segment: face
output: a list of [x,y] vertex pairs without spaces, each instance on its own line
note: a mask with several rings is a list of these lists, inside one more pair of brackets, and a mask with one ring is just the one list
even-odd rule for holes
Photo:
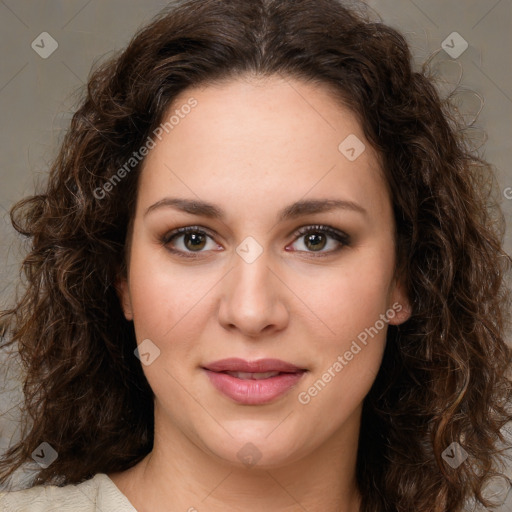
[[261,466],[275,467],[303,458],[324,447],[358,435],[362,401],[370,389],[381,364],[388,325],[406,321],[410,307],[394,274],[395,258],[394,223],[389,195],[375,154],[371,149],[354,114],[339,105],[326,89],[316,85],[273,77],[262,80],[241,79],[203,88],[188,89],[178,97],[166,119],[177,110],[182,114],[157,137],[141,171],[129,253],[128,276],[117,284],[127,320],[133,320],[144,372],[155,395],[155,439],[182,437],[209,455],[239,465],[251,458]]

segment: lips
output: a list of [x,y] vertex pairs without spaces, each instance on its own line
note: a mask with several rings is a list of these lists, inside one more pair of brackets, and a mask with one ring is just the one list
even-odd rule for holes
[[262,372],[257,373],[245,372],[232,372],[228,371],[224,373],[237,378],[245,380],[251,379],[256,380],[260,380],[276,376],[282,373],[278,371]]
[[248,405],[259,405],[271,402],[282,396],[297,384],[307,370],[298,367],[290,363],[276,359],[262,359],[255,361],[247,361],[237,358],[230,358],[217,361],[207,364],[203,368],[207,375],[211,384],[221,393],[237,403]]
[[229,358],[209,363],[203,367],[209,370],[216,372],[238,372],[255,373],[274,372],[293,373],[304,370],[290,363],[277,359],[262,359],[250,362],[239,358]]

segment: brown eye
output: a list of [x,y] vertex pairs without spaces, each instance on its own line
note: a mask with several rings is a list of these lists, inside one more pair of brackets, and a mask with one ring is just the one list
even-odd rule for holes
[[325,235],[318,233],[312,233],[304,236],[305,241],[305,246],[314,251],[320,250],[324,248],[327,242]]
[[193,253],[199,254],[205,252],[209,249],[213,250],[218,249],[219,246],[213,241],[213,237],[202,229],[192,226],[182,227],[169,233],[162,238],[161,243],[169,250],[174,253],[182,255],[186,257],[193,255]]
[[203,234],[193,233],[187,233],[183,235],[184,239],[184,244],[187,249],[192,250],[200,249],[204,248],[206,242],[206,238]]
[[315,225],[301,228],[295,234],[296,239],[293,244],[301,243],[295,250],[299,252],[314,253],[318,253],[318,256],[326,256],[340,250],[345,246],[350,245],[350,236],[343,232],[328,226]]

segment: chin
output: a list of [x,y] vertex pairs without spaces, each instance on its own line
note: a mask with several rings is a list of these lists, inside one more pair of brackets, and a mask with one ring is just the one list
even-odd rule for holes
[[[220,445],[213,446],[209,443],[206,443],[209,452],[213,453],[229,465],[234,465],[241,468],[266,470],[284,466],[294,462],[304,456],[304,441],[296,440],[295,441],[288,436],[278,435],[273,433],[269,435],[270,430],[265,429],[265,433],[256,433],[251,437],[247,431],[240,432],[244,435],[229,437]],[[298,444],[301,448],[297,449]]]

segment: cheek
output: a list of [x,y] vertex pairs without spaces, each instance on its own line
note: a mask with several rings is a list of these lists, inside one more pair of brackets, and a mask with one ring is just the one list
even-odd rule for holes
[[389,306],[388,302],[390,286],[392,279],[393,259],[377,255],[379,251],[366,253],[361,251],[352,254],[336,269],[315,279],[304,280],[298,289],[298,295],[305,298],[311,313],[311,325],[316,324],[318,334],[325,340],[339,346],[344,344],[348,340],[356,337],[362,331],[374,325],[379,319],[381,314],[385,314]]
[[149,345],[157,356],[151,359],[150,364],[143,364],[142,368],[147,379],[156,396],[166,401],[171,409],[186,404],[186,393],[183,397],[180,383],[187,382],[186,370],[194,363],[192,350],[204,329],[204,323],[209,317],[206,307],[206,302],[201,300],[212,286],[188,272],[171,271],[170,263],[144,258],[143,251],[133,253],[130,266],[130,288],[135,334],[139,347],[149,339],[153,345]]
[[[311,374],[296,393],[296,397],[302,412],[319,432],[330,435],[358,409],[371,388],[380,368],[385,347],[388,323],[381,321],[381,315],[385,315],[387,310],[387,282],[381,276],[369,275],[359,277],[347,276],[332,283],[327,290],[333,300],[324,303],[322,295],[312,297],[319,306],[320,317],[327,327],[322,326],[321,332],[328,333],[323,336],[314,336],[315,328],[311,329],[308,336],[311,350],[317,355]],[[317,320],[315,326],[321,325]]]
[[200,271],[197,266],[179,270],[178,265],[171,263],[168,256],[163,249],[141,244],[138,248],[132,252],[130,266],[130,295],[134,318],[135,329],[139,340],[147,337],[162,341],[172,339],[175,333],[184,331],[198,325],[198,314],[201,308],[201,300],[212,286],[214,282],[213,278]]
[[317,316],[312,315],[307,334],[310,346],[317,355],[316,363],[309,378],[298,391],[298,401],[306,408],[304,412],[313,416],[315,411],[322,417],[321,411],[326,408],[331,410],[332,427],[360,404],[370,389],[379,370],[385,347],[388,322],[381,320],[391,308],[388,302],[390,284],[392,280],[393,257],[386,258],[386,251],[361,251],[346,259],[339,271],[331,273],[328,279],[324,279],[321,287],[315,286],[304,287],[300,293],[307,293],[308,304]]

